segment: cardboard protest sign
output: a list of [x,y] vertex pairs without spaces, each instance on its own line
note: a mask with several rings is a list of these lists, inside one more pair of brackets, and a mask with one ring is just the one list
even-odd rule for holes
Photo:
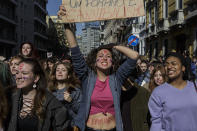
[[144,5],[143,0],[63,0],[62,3],[63,7],[64,5],[66,10],[67,15],[63,17],[62,18],[62,22],[66,23],[79,22],[95,21],[100,20],[116,19],[123,18],[136,17],[145,15],[144,14]]

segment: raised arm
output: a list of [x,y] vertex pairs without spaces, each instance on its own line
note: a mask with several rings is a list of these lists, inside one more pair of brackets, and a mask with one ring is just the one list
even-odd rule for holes
[[[70,24],[66,24],[64,25],[65,29],[65,36],[66,36],[70,46],[70,48],[76,47],[77,46],[77,42],[75,36],[73,32],[70,28]],[[61,5],[58,12],[58,16],[60,19],[64,16],[66,16],[66,10],[64,6],[62,5]]]
[[[72,63],[72,64],[74,68],[75,73],[76,73],[80,80],[85,79],[86,79],[88,70],[88,67],[85,61],[84,57],[81,52],[77,44],[77,42],[75,36],[75,35],[72,30],[70,24],[65,24],[64,26],[65,30],[65,34],[66,38],[68,41],[71,53]],[[65,10],[64,6],[60,6],[60,10],[58,12],[58,16],[61,18],[66,15],[66,8]]]
[[137,52],[133,50],[128,47],[120,45],[115,46],[112,48],[114,48],[122,53],[129,58],[122,64],[121,65],[116,72],[116,75],[121,84],[123,84],[126,79],[130,76],[133,70],[136,66],[136,62],[139,56],[138,52]]
[[139,56],[138,52],[135,51],[125,46],[119,45],[112,47],[116,49],[128,57],[134,60],[137,60]]
[[75,38],[75,36],[71,29],[70,28],[65,26],[65,35],[69,43],[70,48],[76,47],[77,46],[77,42]]

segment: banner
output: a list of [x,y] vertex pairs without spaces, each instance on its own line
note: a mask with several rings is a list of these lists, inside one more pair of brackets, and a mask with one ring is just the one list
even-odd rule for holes
[[116,19],[133,17],[144,16],[144,5],[143,0],[63,0],[62,3],[63,7],[64,5],[66,10],[67,15],[61,18],[63,23],[82,22],[94,21],[103,20]]

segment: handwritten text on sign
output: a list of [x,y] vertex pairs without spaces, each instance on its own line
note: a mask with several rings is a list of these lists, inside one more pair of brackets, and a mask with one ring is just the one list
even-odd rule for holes
[[63,22],[69,23],[72,22],[83,22],[90,21],[105,20],[110,19],[125,18],[132,17],[143,16],[144,14],[144,7],[143,0],[63,0],[62,4],[64,5],[66,10],[67,14],[66,16],[62,18]]

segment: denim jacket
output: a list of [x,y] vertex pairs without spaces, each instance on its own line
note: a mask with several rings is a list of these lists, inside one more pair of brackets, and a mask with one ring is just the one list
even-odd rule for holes
[[[91,105],[91,96],[93,92],[93,90],[95,86],[97,75],[93,72],[95,71],[90,70],[85,62],[84,58],[80,51],[78,45],[77,47],[71,48],[71,54],[74,70],[78,76],[82,83],[82,98],[77,116],[75,119],[75,125],[79,127],[82,130],[80,131],[84,131],[86,126],[86,122],[88,118]],[[116,130],[119,131],[123,131],[122,119],[121,116],[120,107],[120,103],[121,87],[124,82],[125,79],[127,79],[132,71],[132,69],[134,69],[136,65],[136,60],[128,59],[119,67],[119,69],[117,71],[109,76],[109,83],[113,98],[114,104],[115,113],[116,125]]]

